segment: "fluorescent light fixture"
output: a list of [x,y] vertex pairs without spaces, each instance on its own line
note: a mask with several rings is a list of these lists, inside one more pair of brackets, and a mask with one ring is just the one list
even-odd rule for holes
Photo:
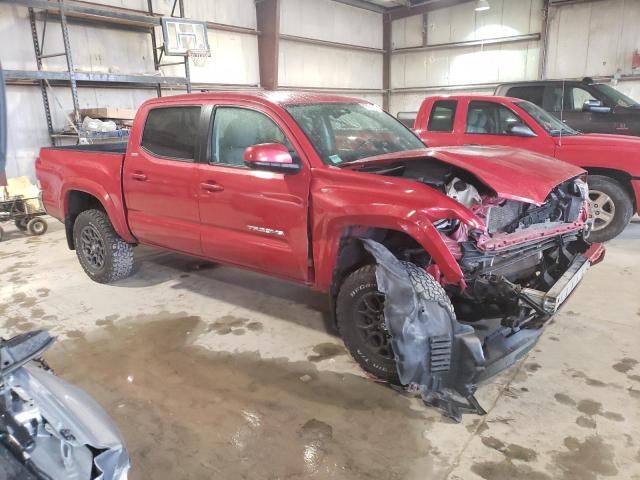
[[491,8],[489,3],[488,0],[478,0],[476,4],[475,11],[479,12],[482,11],[486,11],[490,9]]

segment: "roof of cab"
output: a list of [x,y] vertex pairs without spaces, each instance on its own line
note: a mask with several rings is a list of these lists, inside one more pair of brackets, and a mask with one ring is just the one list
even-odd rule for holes
[[258,90],[256,91],[218,91],[163,97],[147,100],[144,104],[157,104],[176,103],[188,101],[191,102],[197,99],[204,101],[213,101],[223,99],[227,100],[246,101],[252,101],[263,104],[294,105],[324,103],[371,103],[362,99],[331,94],[327,94],[293,91],[272,91]]
[[461,95],[454,95],[442,94],[440,95],[430,95],[424,98],[425,100],[430,99],[455,100],[467,100],[488,101],[492,102],[504,100],[511,101],[511,102],[518,101],[522,101],[522,99],[513,97],[490,95],[477,95],[473,94]]

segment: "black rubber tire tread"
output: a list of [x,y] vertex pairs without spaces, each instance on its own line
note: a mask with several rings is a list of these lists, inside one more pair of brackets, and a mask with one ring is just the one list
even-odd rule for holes
[[432,275],[428,273],[423,269],[412,263],[408,262],[402,262],[405,267],[413,285],[415,290],[423,293],[427,300],[436,302],[448,310],[452,318],[455,319],[456,317],[453,305],[445,290]]
[[[377,289],[376,273],[376,264],[370,264],[362,267],[347,276],[340,288],[336,301],[336,310],[337,326],[346,347],[352,356],[360,366],[364,370],[380,380],[396,385],[400,384],[395,361],[384,358],[372,359],[362,347],[362,341],[351,317],[348,312],[353,308],[353,295],[359,292],[365,292],[373,288]],[[403,262],[416,291],[423,292],[426,298],[439,303],[449,310],[453,318],[455,318],[454,310],[450,300],[442,286],[429,274],[423,269],[411,263]]]
[[[133,252],[133,247],[122,239],[115,231],[105,212],[97,209],[92,209],[81,212],[76,218],[73,230],[74,242],[76,246],[76,253],[80,263],[84,270],[91,279],[99,283],[108,284],[126,278],[132,273],[134,265]],[[105,265],[98,271],[87,262],[78,246],[80,231],[87,225],[92,225],[102,238],[105,246]]]
[[615,214],[613,220],[607,227],[602,230],[592,232],[589,237],[589,241],[595,243],[605,242],[614,238],[620,234],[628,225],[634,212],[633,201],[623,186],[615,179],[610,177],[598,175],[589,175],[587,180],[590,189],[601,191],[608,195],[615,204]]
[[17,229],[24,232],[27,231],[27,224],[28,222],[26,218],[15,219],[15,225]]
[[[32,235],[36,236],[40,236],[45,234],[48,228],[48,224],[44,219],[40,218],[33,218],[28,221],[26,229]],[[40,224],[42,225],[42,230],[37,232],[35,225]]]

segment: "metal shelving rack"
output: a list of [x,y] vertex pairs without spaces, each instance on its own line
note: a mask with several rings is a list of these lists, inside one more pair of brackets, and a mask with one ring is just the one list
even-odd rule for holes
[[[73,135],[56,132],[53,126],[48,89],[51,86],[70,86],[73,105],[73,122],[77,130],[81,121],[79,111],[78,86],[155,87],[158,95],[162,96],[162,86],[186,86],[187,92],[191,92],[191,82],[188,57],[184,57],[184,61],[161,64],[163,46],[159,46],[155,28],[161,26],[161,17],[154,14],[152,0],[148,0],[148,13],[134,12],[123,9],[84,4],[80,1],[52,0],[0,0],[0,3],[5,3],[24,6],[28,9],[37,70],[5,70],[5,77],[10,83],[25,84],[38,84],[41,90],[48,129],[53,145],[60,138],[68,138]],[[155,71],[159,72],[162,67],[180,64],[184,65],[185,73],[184,77],[153,76],[134,74],[110,74],[79,72],[74,68],[72,50],[69,38],[68,25],[69,21],[89,22],[116,28],[135,28],[148,31],[151,36]],[[50,17],[59,19],[65,51],[53,53],[45,52],[47,24]],[[44,68],[42,60],[62,56],[66,59],[67,71],[49,71]],[[174,0],[171,17],[178,7],[178,18],[184,18],[184,9],[183,0]],[[37,22],[39,14],[44,21],[40,38]]]

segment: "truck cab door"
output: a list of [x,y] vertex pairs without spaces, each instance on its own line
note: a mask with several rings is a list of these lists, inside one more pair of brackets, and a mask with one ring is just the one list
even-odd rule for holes
[[[523,118],[505,105],[497,102],[482,100],[469,100],[466,106],[466,113],[464,125],[463,145],[479,146],[484,145],[499,145],[525,149],[546,155],[554,156],[555,144],[546,137],[542,138],[535,134],[533,125],[529,125]],[[526,130],[530,131],[532,135],[526,135]]]
[[152,244],[180,252],[197,255],[201,253],[199,229],[199,218],[198,201],[194,187],[197,174],[198,135],[201,119],[201,105],[183,105],[182,106],[156,107],[149,110],[137,136],[131,138],[123,169],[123,188],[129,225],[132,232],[141,243]]
[[456,117],[458,101],[451,99],[435,100],[429,105],[424,105],[416,121],[416,125],[421,127],[416,132],[421,140],[429,147],[451,146],[459,143],[456,132],[454,134],[454,124]]
[[290,131],[275,113],[252,106],[232,106],[218,105],[212,108],[207,158],[198,166],[197,185],[201,224],[201,242],[203,254],[212,259],[299,281],[309,281],[309,249],[308,220],[311,173],[308,164],[303,163],[299,170],[290,174],[248,168],[243,161],[246,148],[257,144],[278,143],[286,145],[296,162],[303,162],[303,158],[297,153],[302,151],[294,141]]

